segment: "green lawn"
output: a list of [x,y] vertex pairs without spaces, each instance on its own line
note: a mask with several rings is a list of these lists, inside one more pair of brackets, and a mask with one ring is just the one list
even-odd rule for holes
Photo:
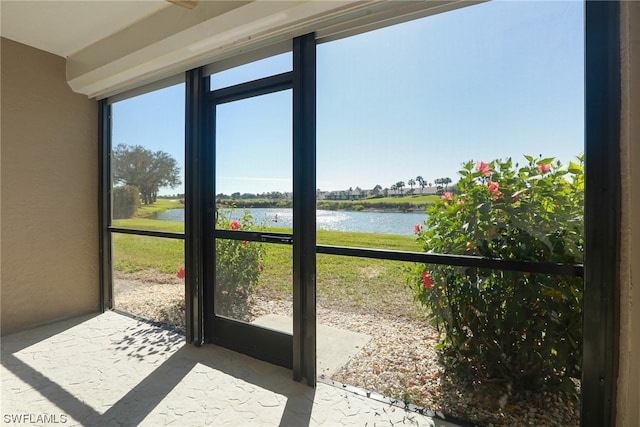
[[440,197],[436,195],[409,195],[411,196],[394,197],[390,197],[374,198],[358,200],[357,202],[362,204],[379,203],[409,203],[419,205],[434,204]]
[[157,199],[153,204],[147,205],[143,205],[136,210],[135,217],[146,217],[153,214],[165,211],[169,209],[182,208],[185,206],[176,199]]
[[[421,209],[436,202],[440,196],[434,195],[408,195],[400,197],[388,197],[372,198],[356,200],[318,200],[316,203],[318,209],[329,210],[356,210],[371,209],[376,210],[399,211]],[[226,206],[235,206],[240,209],[243,208],[290,208],[292,205],[292,201],[283,199],[276,200],[268,199],[240,199],[236,200],[228,199],[218,201]]]
[[358,200],[320,200],[316,202],[317,209],[326,210],[350,210],[357,211],[368,210],[393,212],[422,211],[428,206],[434,203],[438,200],[438,195],[410,195],[412,196],[371,198]]
[[[325,307],[362,312],[407,312],[407,302],[411,301],[412,295],[405,285],[403,273],[408,264],[395,261],[377,260],[318,254],[317,259],[317,298],[319,303]],[[184,241],[179,240],[113,233],[113,255],[114,269],[126,273],[144,270],[152,270],[161,273],[176,274],[179,268],[184,266]],[[258,289],[277,299],[291,299],[292,285],[292,247],[287,245],[265,244],[264,270],[260,277]],[[418,249],[412,236],[403,236],[319,230],[317,234],[317,243],[341,246],[352,246],[414,251]],[[183,223],[138,218],[114,221],[114,226],[167,231],[183,231]],[[273,230],[283,232],[281,228]]]
[[180,222],[158,220],[147,218],[131,218],[129,219],[125,219],[113,220],[111,224],[115,227],[159,231],[180,232],[184,232],[184,223]]
[[[128,273],[144,270],[152,270],[162,273],[176,273],[184,264],[184,241],[182,240],[113,233],[113,265],[115,270]],[[171,209],[184,207],[178,200],[158,199],[155,203],[148,205],[142,205],[136,212],[134,218],[113,220],[111,224],[115,227],[150,230],[176,232],[184,232],[184,223],[169,221],[165,221],[148,218],[148,216]]]

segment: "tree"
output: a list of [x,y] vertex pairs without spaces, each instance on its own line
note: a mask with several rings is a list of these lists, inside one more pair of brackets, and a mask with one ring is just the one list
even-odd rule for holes
[[448,191],[448,184],[452,183],[452,180],[448,177],[446,177],[442,179],[442,181],[445,186],[445,191]]
[[448,186],[452,181],[449,177],[445,177],[443,178],[439,178],[434,180],[435,185],[436,184],[437,188],[437,192],[438,194],[442,194],[447,191],[448,191]]
[[382,189],[381,185],[377,185],[372,189],[372,193],[376,195],[380,193],[382,190]]
[[162,151],[153,152],[139,145],[131,146],[120,144],[114,148],[112,155],[112,165],[113,183],[138,187],[143,204],[149,204],[155,202],[157,198],[157,193],[160,188],[167,187],[174,188],[182,183],[179,177],[180,170],[175,159],[168,154]]
[[401,196],[403,193],[403,189],[405,185],[406,185],[404,181],[400,181],[395,184]]
[[413,179],[409,179],[407,183],[410,187],[412,191],[414,189],[412,188],[416,185],[416,181]]
[[422,176],[417,176],[416,179],[416,181],[419,185],[421,189],[421,192],[423,192],[425,187],[427,183],[426,182]]

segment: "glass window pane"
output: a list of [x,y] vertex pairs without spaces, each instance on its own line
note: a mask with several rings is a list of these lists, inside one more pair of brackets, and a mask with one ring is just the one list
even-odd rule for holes
[[[317,255],[317,292],[318,374],[322,377],[435,411],[483,425],[579,425],[579,408],[581,349],[581,279],[548,275],[435,266],[422,266],[394,261],[362,259],[330,255]],[[434,350],[448,330],[454,330],[468,348],[464,355],[451,350],[440,352]],[[532,393],[514,382],[524,380],[522,371],[546,372],[549,378]],[[421,274],[414,270],[417,281],[408,288],[404,275],[412,268],[426,269],[431,280],[430,287],[424,287]],[[466,357],[476,361],[469,372],[460,363],[457,369],[445,369],[454,357]],[[431,313],[437,313],[448,322],[431,324]],[[504,377],[491,370],[509,371],[509,381],[503,381]],[[478,357],[479,351],[488,347],[488,360]],[[480,372],[479,377],[491,380],[468,381]],[[560,389],[553,385],[562,379],[566,382]]]
[[293,276],[292,247],[288,245],[270,244],[224,239],[216,239],[217,260],[215,299],[215,314],[291,334],[293,326],[292,284]]
[[184,130],[185,126],[184,111],[184,83],[117,102],[112,105],[112,152],[111,161],[112,191],[112,225],[118,227],[152,230],[173,231],[184,232]]
[[[384,247],[391,234],[410,236],[421,230],[435,229],[433,239],[419,239],[413,249],[525,260],[576,263],[582,262],[583,194],[582,170],[584,93],[583,6],[580,2],[489,2],[327,43],[318,46],[317,217],[318,240],[356,246],[349,236],[323,237],[325,231],[361,232],[368,247]],[[520,246],[501,251],[502,244],[509,239]],[[447,234],[438,245],[439,232]]]
[[[579,2],[487,2],[318,46],[317,243],[479,256],[502,259],[575,264],[582,262],[584,181],[582,171],[584,95],[583,4]],[[318,359],[330,345],[322,331],[325,325],[372,337],[356,350],[357,334],[340,339],[345,347],[351,344],[355,354],[337,371],[318,371],[331,379],[484,425],[579,425],[582,324],[582,278],[440,266],[317,255]]]
[[112,255],[113,263],[113,278],[114,308],[127,312],[140,317],[183,329],[185,325],[185,311],[184,299],[185,295],[184,240],[162,238],[116,233],[112,233],[113,243]]
[[[216,229],[243,231],[261,231],[291,233],[293,221],[292,202],[292,90],[273,93],[216,106],[216,172],[215,187],[217,207]],[[216,238],[216,279],[214,304],[215,314],[292,334],[292,247],[288,245],[271,244]]]
[[292,52],[286,52],[281,54],[273,56],[249,63],[213,74],[210,78],[210,89],[214,90],[270,76],[287,72],[292,70]]
[[251,209],[254,222],[283,231],[292,228],[292,203],[293,197],[292,164],[292,90],[287,90],[279,92],[220,105],[216,107],[216,198],[219,209],[236,206],[238,215],[243,208]]

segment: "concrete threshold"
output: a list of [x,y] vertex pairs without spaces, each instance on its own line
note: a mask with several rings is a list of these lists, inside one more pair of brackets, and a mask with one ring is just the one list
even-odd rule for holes
[[[317,371],[319,376],[331,377],[343,367],[364,348],[371,339],[370,335],[355,332],[320,324],[317,327],[317,358],[316,362]],[[283,332],[292,333],[292,323],[293,321],[291,317],[272,314],[269,314],[255,319],[254,324]]]

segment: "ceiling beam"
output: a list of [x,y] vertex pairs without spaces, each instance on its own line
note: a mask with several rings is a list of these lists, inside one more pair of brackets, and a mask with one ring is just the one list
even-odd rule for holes
[[328,39],[339,38],[354,28],[366,30],[412,18],[434,14],[474,4],[481,0],[407,0],[334,0],[330,1],[302,0],[276,1],[268,0],[240,1],[202,1],[194,11],[169,7],[137,23],[70,56],[67,60],[67,82],[74,91],[99,99],[107,97],[175,75],[196,67],[220,61],[236,55],[283,42],[307,33],[316,32],[316,36]]

